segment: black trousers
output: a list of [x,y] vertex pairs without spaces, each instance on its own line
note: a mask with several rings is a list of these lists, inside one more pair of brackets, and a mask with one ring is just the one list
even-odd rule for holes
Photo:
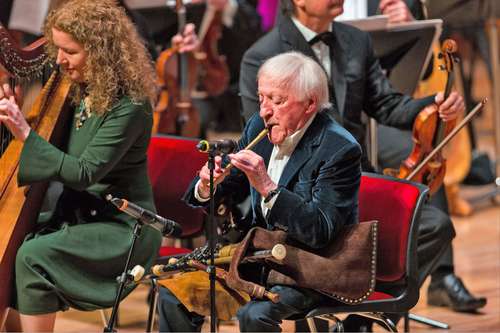
[[[451,219],[448,214],[448,206],[445,192],[443,187],[430,198],[429,203],[424,206],[421,218],[420,225],[418,253],[419,259],[419,270],[426,276],[421,276],[421,285],[430,272],[433,281],[437,282],[445,274],[454,272],[453,253],[451,241],[455,234]],[[398,168],[400,164],[411,152],[413,145],[411,135],[411,131],[405,131],[390,127],[378,125],[378,159],[380,170],[387,168]],[[448,245],[446,248],[436,251],[437,246],[433,242],[442,242]],[[428,267],[435,264],[434,268]]]

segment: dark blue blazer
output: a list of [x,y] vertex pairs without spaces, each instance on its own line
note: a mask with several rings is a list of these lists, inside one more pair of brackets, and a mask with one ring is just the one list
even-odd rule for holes
[[[252,203],[252,224],[270,229],[278,228],[288,232],[288,237],[306,247],[314,249],[322,248],[334,240],[336,233],[342,226],[357,223],[358,215],[358,192],[361,174],[360,160],[361,148],[354,138],[325,112],[319,112],[294,151],[282,174],[278,184],[281,190],[273,207],[266,218],[261,211],[261,195],[251,187],[244,173],[234,168],[229,176],[217,188],[217,196],[231,196],[235,199],[244,199],[250,192]],[[262,119],[255,114],[249,121],[239,142],[240,148],[245,147],[264,127]],[[252,150],[262,156],[267,167],[273,147],[268,139],[264,138]],[[183,199],[193,206],[203,206],[194,198],[193,191],[196,178]]]

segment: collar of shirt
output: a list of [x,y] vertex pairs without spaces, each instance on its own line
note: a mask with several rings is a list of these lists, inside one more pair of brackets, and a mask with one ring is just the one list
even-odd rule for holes
[[[311,46],[311,47],[316,56],[320,62],[326,73],[329,79],[331,74],[330,68],[331,70],[330,50],[328,45],[321,41],[320,41]],[[318,34],[304,25],[296,18],[292,16],[292,21],[308,43],[310,41]],[[332,28],[330,24],[329,30],[330,32]]]
[[299,142],[314,119],[316,115],[315,113],[306,123],[303,127],[295,132],[291,135],[285,138],[285,140],[279,145],[274,145],[272,156],[275,159],[283,159],[284,157],[288,157],[292,154],[296,147]]
[[343,13],[335,18],[336,21],[354,20],[366,18],[368,15],[368,0],[345,0],[343,9],[344,9]]

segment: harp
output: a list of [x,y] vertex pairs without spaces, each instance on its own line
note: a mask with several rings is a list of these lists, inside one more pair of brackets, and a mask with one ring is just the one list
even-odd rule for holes
[[[15,256],[23,239],[37,218],[48,184],[41,183],[19,188],[17,184],[17,178],[20,154],[24,143],[12,137],[4,125],[0,123],[0,274],[0,280],[2,284],[0,291],[0,328],[4,324],[8,308],[12,299]],[[67,97],[72,83],[55,68],[47,82],[38,94],[32,106],[25,109],[25,116],[32,129],[45,139],[58,146],[64,138],[67,131],[70,112],[70,104]],[[6,29],[0,25],[0,63],[13,80],[28,81],[40,75],[48,65],[48,58],[44,51],[45,40],[43,38],[24,48],[19,48]]]

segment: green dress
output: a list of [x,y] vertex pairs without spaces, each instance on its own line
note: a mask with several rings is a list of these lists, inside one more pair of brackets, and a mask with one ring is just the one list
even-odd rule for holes
[[[77,124],[81,110],[76,109],[67,147],[64,152],[53,146],[32,131],[26,140],[21,155],[18,182],[21,186],[43,181],[59,181],[65,186],[55,208],[43,222],[40,217],[38,231],[27,237],[17,253],[15,270],[16,296],[13,306],[22,314],[46,314],[71,307],[82,310],[92,310],[112,306],[117,292],[116,277],[122,273],[131,242],[135,220],[103,199],[107,194],[126,199],[154,212],[153,194],[147,173],[147,160],[146,155],[152,124],[152,112],[149,103],[134,103],[127,97],[123,97],[109,112],[102,116],[92,115],[77,129]],[[161,233],[147,226],[142,228],[131,266],[139,264],[148,269],[154,260],[161,242]],[[125,297],[134,286],[128,286],[124,293]]]

